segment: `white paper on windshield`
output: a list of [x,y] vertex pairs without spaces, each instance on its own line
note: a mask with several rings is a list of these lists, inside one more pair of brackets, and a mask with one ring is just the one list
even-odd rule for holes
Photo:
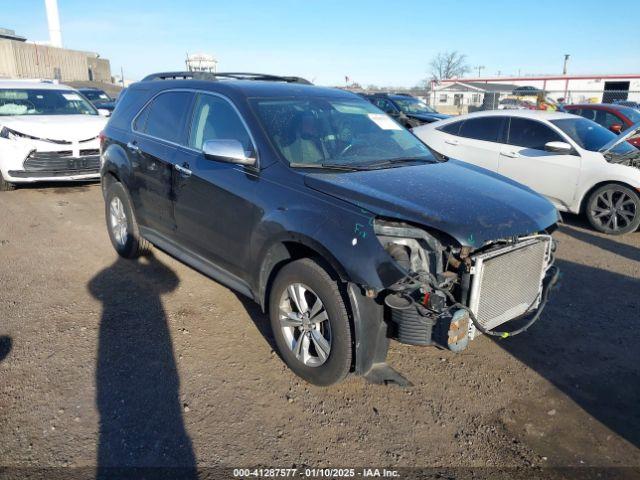
[[402,128],[388,116],[385,114],[381,114],[371,113],[367,115],[377,126],[384,130],[402,130]]
[[62,94],[65,99],[69,101],[80,101],[81,99],[81,98],[78,94],[74,93],[64,93]]

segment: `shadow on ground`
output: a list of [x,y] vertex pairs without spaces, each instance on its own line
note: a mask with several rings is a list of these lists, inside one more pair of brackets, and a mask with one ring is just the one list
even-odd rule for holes
[[196,461],[191,441],[185,429],[179,394],[179,380],[167,318],[161,302],[161,296],[177,288],[179,280],[174,272],[154,257],[149,256],[136,261],[118,258],[113,264],[96,274],[88,284],[90,293],[102,302],[102,315],[100,324],[96,374],[97,396],[96,402],[100,417],[97,478],[113,478],[119,476],[118,469],[136,467],[171,467],[174,478],[196,478]]
[[0,336],[0,362],[4,360],[10,353],[12,349],[12,341],[11,337],[2,335],[4,336]]
[[495,340],[498,345],[549,381],[597,420],[636,446],[640,447],[640,368],[637,338],[637,322],[640,309],[640,279],[566,261],[556,261],[562,272],[561,287],[553,292],[546,310],[539,321],[524,334],[507,340]]
[[[563,226],[561,231],[565,234],[585,243],[597,246],[602,249],[624,257],[632,261],[640,262],[640,249],[634,246],[615,241],[612,236],[605,236],[569,226]],[[640,235],[640,232],[626,234],[629,235]]]

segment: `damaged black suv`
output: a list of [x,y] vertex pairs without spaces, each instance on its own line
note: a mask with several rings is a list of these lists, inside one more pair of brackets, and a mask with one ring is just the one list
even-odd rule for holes
[[280,356],[297,375],[317,385],[333,385],[352,371],[376,382],[405,381],[385,363],[390,337],[411,345],[436,345],[460,352],[478,332],[504,336],[522,331],[538,318],[555,277],[553,231],[559,216],[551,203],[525,186],[472,165],[438,155],[374,105],[352,93],[313,86],[298,78],[250,74],[196,74],[180,72],[152,75],[128,88],[101,136],[102,183],[108,231],[115,250],[123,257],[133,258],[145,253],[151,244],[218,281],[255,300],[268,313]]

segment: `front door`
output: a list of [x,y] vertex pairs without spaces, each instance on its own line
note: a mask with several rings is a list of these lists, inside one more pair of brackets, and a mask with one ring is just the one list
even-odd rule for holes
[[545,144],[552,141],[567,142],[560,134],[544,123],[520,117],[511,117],[507,143],[502,146],[500,154],[498,172],[527,186],[547,197],[557,206],[568,208],[573,202],[579,178],[581,165],[581,158],[577,153],[571,155],[554,153],[545,150]]
[[175,214],[179,241],[192,251],[241,279],[247,271],[247,254],[254,226],[260,220],[262,213],[259,207],[260,179],[258,172],[250,167],[205,158],[202,152],[203,143],[208,140],[239,140],[244,147],[247,156],[255,157],[256,151],[250,136],[238,113],[229,100],[218,95],[203,93],[197,95],[193,110],[190,133],[186,148],[179,148],[175,164],[179,166],[175,182]]

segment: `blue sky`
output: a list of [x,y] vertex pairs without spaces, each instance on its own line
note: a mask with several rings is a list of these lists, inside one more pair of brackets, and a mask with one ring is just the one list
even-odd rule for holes
[[[253,71],[304,76],[322,85],[343,84],[345,75],[364,85],[414,86],[427,76],[429,60],[440,51],[457,50],[467,55],[470,66],[484,65],[483,75],[508,74],[561,73],[563,54],[571,53],[569,73],[640,73],[640,31],[637,24],[637,0],[619,0],[612,9],[599,0],[515,2],[511,1],[453,1],[305,0],[208,0],[155,1],[117,0],[94,1],[78,0],[58,0],[64,47],[94,51],[110,59],[113,75],[124,68],[125,78],[137,79],[153,71],[183,69],[186,51],[213,53],[219,61],[219,71]],[[48,40],[44,0],[0,0],[0,27],[10,28],[31,40]]]

